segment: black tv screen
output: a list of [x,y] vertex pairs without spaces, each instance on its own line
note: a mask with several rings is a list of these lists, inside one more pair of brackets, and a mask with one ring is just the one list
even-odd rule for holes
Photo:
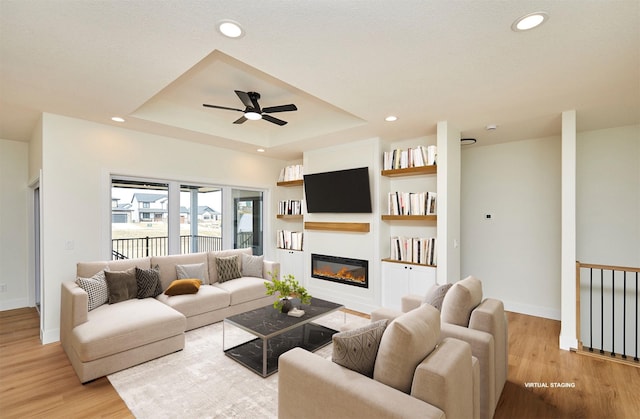
[[304,185],[307,209],[308,213],[372,213],[368,168],[366,167],[359,168],[304,175]]

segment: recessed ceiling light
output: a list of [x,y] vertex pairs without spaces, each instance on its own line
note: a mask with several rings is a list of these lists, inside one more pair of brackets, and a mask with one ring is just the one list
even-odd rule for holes
[[462,138],[461,141],[461,145],[468,145],[475,144],[477,140],[474,138]]
[[511,26],[512,30],[517,32],[530,30],[539,26],[545,21],[549,18],[548,13],[542,11],[538,12],[530,13],[519,18],[515,20]]
[[115,116],[111,118],[113,120],[111,121],[118,122],[125,122],[125,119],[121,117],[119,117]]
[[385,118],[385,121],[390,122],[396,121],[398,118],[396,116],[390,115]]
[[257,152],[262,153],[266,152],[264,151],[266,150],[262,148],[258,148],[257,151]]
[[258,120],[262,118],[262,116],[260,113],[254,112],[245,112],[244,115],[244,117],[250,120]]
[[217,27],[220,33],[227,37],[232,38],[239,38],[243,36],[244,32],[240,24],[234,21],[228,20],[223,20],[218,23]]
[[486,130],[491,131],[496,130],[498,126],[495,124],[490,124],[486,126]]

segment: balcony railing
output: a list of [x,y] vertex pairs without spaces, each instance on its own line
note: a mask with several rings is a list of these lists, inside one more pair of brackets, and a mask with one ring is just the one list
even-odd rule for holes
[[[138,238],[112,239],[112,259],[122,259],[137,258],[155,256],[163,256],[168,255],[168,237],[151,237],[147,236]],[[222,250],[222,237],[202,236],[180,235],[180,253],[183,254],[210,251]]]

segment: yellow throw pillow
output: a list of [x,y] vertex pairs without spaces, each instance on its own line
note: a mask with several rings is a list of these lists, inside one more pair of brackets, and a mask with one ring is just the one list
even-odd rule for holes
[[178,279],[173,281],[164,293],[169,296],[181,295],[186,294],[193,294],[197,293],[200,287],[201,283],[200,279]]

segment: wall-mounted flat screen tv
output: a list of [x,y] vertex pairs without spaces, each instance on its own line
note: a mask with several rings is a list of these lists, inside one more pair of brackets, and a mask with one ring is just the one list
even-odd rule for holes
[[372,213],[368,168],[366,167],[359,168],[303,175],[306,203],[308,213]]

